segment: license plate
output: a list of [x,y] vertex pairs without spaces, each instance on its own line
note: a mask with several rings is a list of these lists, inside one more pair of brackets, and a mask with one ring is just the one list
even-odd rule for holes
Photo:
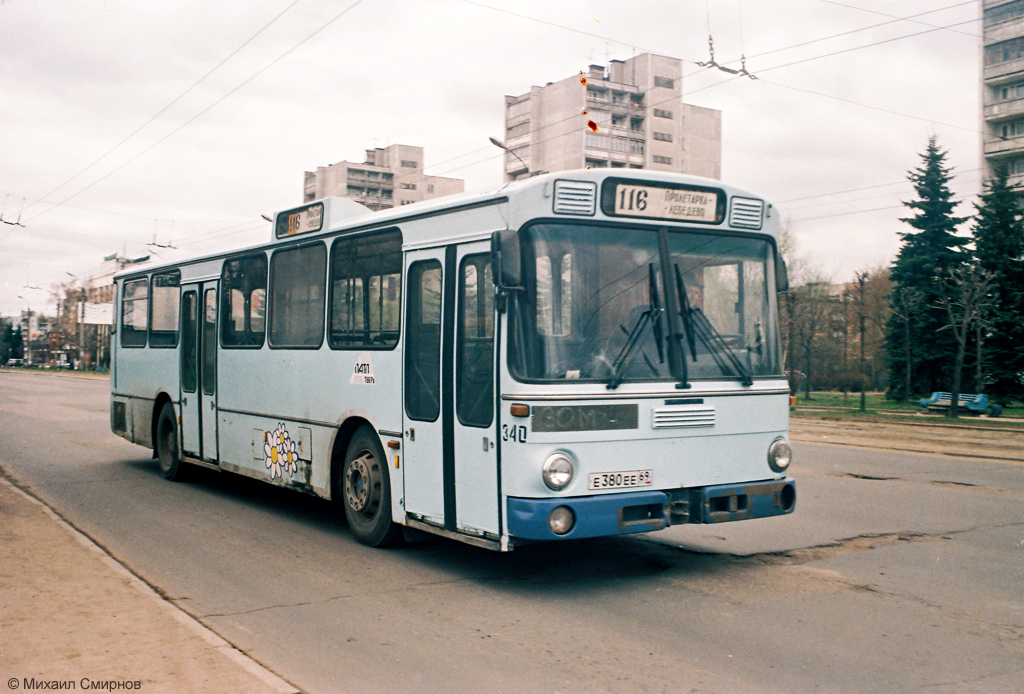
[[652,469],[618,472],[596,473],[589,474],[588,490],[614,489],[651,486],[653,482]]

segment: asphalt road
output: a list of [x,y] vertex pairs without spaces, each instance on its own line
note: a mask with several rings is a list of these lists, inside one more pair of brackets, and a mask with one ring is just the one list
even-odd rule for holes
[[433,538],[394,550],[372,550],[355,543],[329,503],[228,475],[200,472],[188,483],[162,480],[147,451],[110,434],[106,381],[5,372],[0,373],[0,466],[183,609],[305,692],[518,692],[1021,692],[1024,688],[1024,463],[800,444],[792,473],[798,480],[798,506],[793,516],[730,525],[678,527],[647,536],[525,547],[505,556]]

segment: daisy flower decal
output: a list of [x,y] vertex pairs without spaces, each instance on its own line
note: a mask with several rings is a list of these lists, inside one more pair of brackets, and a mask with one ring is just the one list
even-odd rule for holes
[[291,438],[287,431],[279,425],[280,437],[281,464],[284,471],[290,476],[295,474],[298,469],[297,461],[296,444]]
[[270,472],[272,480],[282,476],[285,472],[290,476],[296,473],[298,469],[296,447],[294,440],[292,440],[283,423],[279,423],[278,427],[272,432],[266,432],[264,450],[266,467]]

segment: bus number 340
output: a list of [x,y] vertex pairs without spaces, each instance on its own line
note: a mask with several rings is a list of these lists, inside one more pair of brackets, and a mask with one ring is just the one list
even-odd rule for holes
[[527,439],[527,430],[526,426],[520,425],[502,425],[502,441],[513,441],[523,443],[525,443]]

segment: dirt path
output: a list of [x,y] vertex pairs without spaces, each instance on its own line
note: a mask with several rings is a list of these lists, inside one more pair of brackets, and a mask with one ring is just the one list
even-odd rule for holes
[[999,460],[1024,464],[1024,430],[999,429],[995,430],[966,426],[939,424],[928,422],[862,422],[848,419],[834,420],[795,416],[790,419],[790,435],[793,442],[825,443],[910,452],[933,453]]
[[250,692],[254,694],[281,694],[295,690],[254,663],[230,645],[158,597],[147,586],[85,538],[59,521],[52,513],[5,481],[0,480],[0,546],[4,547],[0,568],[0,677],[8,689],[96,689],[140,690],[151,694],[191,692]]

